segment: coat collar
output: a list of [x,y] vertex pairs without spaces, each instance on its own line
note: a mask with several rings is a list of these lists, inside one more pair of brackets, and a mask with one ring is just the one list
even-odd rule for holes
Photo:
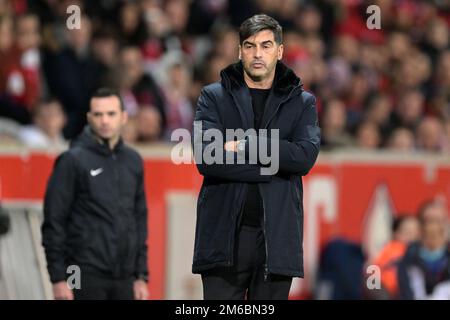
[[[230,65],[221,71],[221,82],[224,87],[232,96],[234,100],[243,121],[244,131],[253,127],[254,118],[251,106],[251,98],[249,90],[244,80],[244,74],[242,62],[240,61]],[[265,128],[275,112],[277,112],[278,108],[283,101],[291,96],[295,89],[300,88],[300,94],[303,85],[299,77],[297,77],[293,71],[280,61],[278,61],[276,67],[275,76],[270,95],[269,95],[262,121],[262,128]]]

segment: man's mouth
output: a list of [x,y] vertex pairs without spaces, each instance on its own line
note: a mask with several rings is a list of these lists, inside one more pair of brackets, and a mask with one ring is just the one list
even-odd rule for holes
[[262,62],[253,62],[252,65],[253,68],[259,69],[265,67],[265,64]]

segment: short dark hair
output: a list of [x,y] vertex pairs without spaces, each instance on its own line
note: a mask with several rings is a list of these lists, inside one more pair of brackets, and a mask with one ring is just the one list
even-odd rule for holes
[[269,30],[273,32],[276,43],[281,44],[282,42],[282,28],[278,21],[271,17],[265,14],[257,14],[245,20],[241,25],[239,31],[240,44],[242,44],[245,40],[251,36],[255,35],[255,34],[264,30]]
[[94,98],[101,98],[106,97],[115,96],[119,99],[120,105],[121,110],[123,111],[125,110],[123,102],[121,97],[119,93],[115,90],[111,88],[107,87],[101,87],[96,90],[91,97],[91,101]]

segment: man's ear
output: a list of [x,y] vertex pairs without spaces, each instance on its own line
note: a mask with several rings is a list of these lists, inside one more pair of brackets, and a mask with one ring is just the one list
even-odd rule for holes
[[283,44],[280,44],[279,48],[278,46],[278,60],[281,60],[283,55],[283,51],[284,49]]
[[240,61],[241,59],[241,55],[242,57],[241,51],[241,47],[242,49],[241,45],[239,45],[238,50],[238,55]]
[[128,122],[129,116],[127,111],[122,111],[122,125],[124,125]]

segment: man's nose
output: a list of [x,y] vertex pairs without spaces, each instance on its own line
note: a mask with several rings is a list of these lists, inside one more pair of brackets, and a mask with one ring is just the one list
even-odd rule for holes
[[101,118],[101,124],[104,125],[108,123],[108,117],[107,115],[103,115]]
[[258,46],[256,46],[254,52],[254,57],[258,59],[262,57],[262,48]]

